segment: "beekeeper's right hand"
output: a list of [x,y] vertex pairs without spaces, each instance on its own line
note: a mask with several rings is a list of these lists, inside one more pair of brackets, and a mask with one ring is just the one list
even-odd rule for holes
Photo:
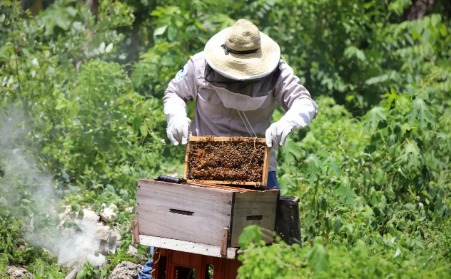
[[175,116],[171,116],[168,120],[167,132],[167,136],[171,142],[175,145],[183,144],[187,144],[189,136],[190,125],[191,121],[188,117],[184,116],[180,116],[174,115]]

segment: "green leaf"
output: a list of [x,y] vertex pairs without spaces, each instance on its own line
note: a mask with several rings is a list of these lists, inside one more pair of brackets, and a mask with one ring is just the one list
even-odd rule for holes
[[295,164],[298,159],[302,157],[303,153],[302,149],[299,147],[299,143],[294,141],[290,138],[288,138],[283,148],[279,150],[280,153],[284,159],[284,161],[288,164]]
[[389,75],[387,74],[382,74],[384,75],[377,76],[370,78],[365,81],[365,84],[370,85],[371,85],[384,82],[388,80],[389,79]]
[[376,128],[381,121],[385,121],[387,118],[386,113],[386,109],[383,107],[377,106],[373,108],[366,114],[366,115],[364,119],[364,126],[372,130]]
[[356,58],[361,61],[365,61],[366,59],[366,57],[363,51],[354,46],[350,46],[346,48],[344,52],[345,57],[350,58]]
[[310,183],[313,183],[321,176],[323,167],[321,161],[315,154],[311,154],[306,160],[307,166],[307,172],[306,170],[307,177]]
[[329,171],[329,175],[337,177],[341,176],[341,169],[339,164],[335,161],[334,157],[330,156],[327,160],[329,162],[329,166],[328,171]]
[[397,92],[394,88],[391,88],[390,91],[383,95],[383,96],[385,99],[385,107],[386,109],[390,109],[391,107],[393,102],[396,102],[399,98]]
[[355,243],[354,249],[353,247],[353,252],[354,252],[360,257],[366,258],[368,255],[368,248],[365,243],[365,242],[360,239]]
[[347,179],[345,178],[344,178],[339,185],[335,190],[336,195],[338,196],[340,201],[347,204],[351,205],[353,204],[356,197],[356,195],[354,191],[351,187],[351,185]]
[[401,255],[401,251],[398,246],[393,256],[393,258],[396,258],[400,256]]
[[158,36],[164,34],[168,26],[166,25],[162,26],[161,26],[157,28],[156,28],[153,34],[155,35],[153,36]]
[[441,24],[439,27],[439,31],[441,35],[445,37],[448,33],[447,30],[446,25]]
[[262,240],[262,234],[259,226],[255,225],[251,225],[244,228],[243,231],[239,237],[238,244],[239,242],[240,247],[246,247],[250,245],[252,243],[260,243]]
[[378,168],[375,173],[374,176],[374,180],[377,185],[382,185],[384,184],[386,179],[386,175],[384,171],[383,171],[379,168]]
[[143,136],[145,136],[143,137],[147,136],[148,132],[148,128],[147,125],[144,124],[140,126],[140,131],[142,135]]
[[66,31],[67,31],[72,23],[72,22],[71,18],[67,17],[67,15],[63,13],[57,13],[54,15],[54,19],[57,26]]
[[406,8],[410,5],[411,5],[411,1],[409,0],[396,0],[392,2],[391,2],[388,7],[389,11],[394,11],[396,14],[401,15]]
[[60,110],[66,107],[66,104],[64,100],[58,99],[57,102],[57,104],[55,108],[56,110]]
[[322,271],[324,272],[328,271],[329,265],[329,257],[328,253],[326,249],[323,245],[320,237],[319,237],[314,240],[314,244],[313,247],[306,255],[308,262],[309,265],[316,271]]
[[429,107],[426,103],[422,98],[417,97],[412,103],[412,109],[408,115],[409,123],[412,124],[416,122],[417,121],[419,122],[420,128],[427,128],[429,124],[433,125],[435,121],[434,120],[434,116]]
[[396,160],[397,163],[405,165],[412,169],[418,169],[421,165],[422,161],[422,157],[420,153],[420,149],[415,141],[407,141],[403,146],[401,150],[400,154]]
[[1,60],[5,60],[9,58],[12,53],[13,55],[14,51],[14,45],[10,42],[6,42],[4,45],[0,46],[0,58]]

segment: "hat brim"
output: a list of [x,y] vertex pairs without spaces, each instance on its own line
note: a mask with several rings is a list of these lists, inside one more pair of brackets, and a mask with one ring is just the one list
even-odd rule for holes
[[207,62],[213,69],[222,75],[229,78],[239,80],[245,80],[261,78],[271,73],[278,66],[280,59],[280,48],[277,43],[264,33],[260,32],[261,46],[256,52],[248,54],[238,54],[230,53],[226,54],[222,46],[226,41],[227,36],[231,30],[231,27],[224,29],[213,36],[206,44],[204,50]]

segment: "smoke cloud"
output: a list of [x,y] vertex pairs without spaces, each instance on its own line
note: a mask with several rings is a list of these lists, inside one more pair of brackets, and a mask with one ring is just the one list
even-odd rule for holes
[[24,236],[32,245],[44,248],[51,252],[58,257],[58,262],[68,266],[79,265],[90,259],[96,259],[95,255],[100,242],[96,237],[96,223],[88,220],[75,220],[73,227],[61,229],[59,217],[60,207],[60,198],[57,194],[57,190],[51,175],[41,169],[31,153],[33,147],[29,140],[31,131],[27,127],[24,113],[16,109],[10,109],[0,112],[0,208],[7,211],[22,222],[26,231]]

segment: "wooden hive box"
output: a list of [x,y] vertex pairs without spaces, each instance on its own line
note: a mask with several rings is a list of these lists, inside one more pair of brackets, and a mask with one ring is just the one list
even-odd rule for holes
[[[239,247],[238,239],[244,227],[255,224],[260,226],[264,230],[274,231],[277,201],[279,192],[275,190],[265,191],[218,185],[204,185],[171,183],[145,179],[140,179],[138,183],[136,216],[137,230],[135,227],[135,239],[137,235],[141,244],[183,251],[193,252],[193,250],[181,248],[187,243],[194,248],[194,244],[204,244],[211,251],[217,248],[223,250],[229,247]],[[168,239],[178,240],[176,248],[168,246]],[[266,235],[265,240],[267,244],[272,242],[272,235]],[[146,237],[151,237],[149,241],[142,243]],[[208,255],[208,253],[198,252],[196,253]]]
[[232,185],[265,187],[267,183],[267,179],[269,162],[269,151],[264,138],[236,137],[212,137],[214,136],[201,137],[191,136],[187,145],[185,160],[184,178],[190,183]]

